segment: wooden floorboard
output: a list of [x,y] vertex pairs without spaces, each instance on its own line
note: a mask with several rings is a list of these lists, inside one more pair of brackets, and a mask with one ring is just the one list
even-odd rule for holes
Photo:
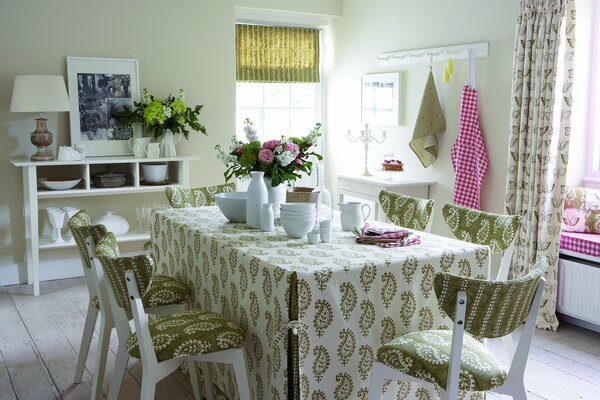
[[[42,283],[40,297],[32,297],[29,286],[23,285],[0,288],[0,400],[75,399],[89,399],[97,344],[97,331],[95,332],[82,383],[74,385],[72,381],[87,310],[88,296],[84,281],[81,277]],[[529,400],[600,400],[600,334],[571,325],[562,323],[557,332],[536,331],[526,372],[525,381]],[[178,371],[157,384],[156,399],[192,399],[191,386],[185,375]],[[130,359],[119,400],[139,399],[142,367],[138,360]],[[103,392],[107,394],[117,349],[118,340],[114,331],[110,343],[105,381]],[[489,348],[506,364],[507,359],[500,340],[489,341]],[[488,393],[487,398],[493,400],[509,400],[509,396]]]

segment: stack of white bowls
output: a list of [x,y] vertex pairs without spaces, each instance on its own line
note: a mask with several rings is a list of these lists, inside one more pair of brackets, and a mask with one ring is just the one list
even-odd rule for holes
[[306,237],[306,234],[312,230],[315,224],[316,218],[316,203],[282,203],[280,206],[280,221],[287,235],[293,238],[302,238]]

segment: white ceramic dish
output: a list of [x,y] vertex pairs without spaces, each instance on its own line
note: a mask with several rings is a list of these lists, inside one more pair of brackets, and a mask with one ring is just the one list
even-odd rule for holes
[[156,162],[154,163],[142,163],[141,165],[142,169],[142,173],[145,181],[152,182],[162,182],[166,180],[167,170],[167,162]]
[[217,193],[215,196],[217,206],[223,215],[231,222],[246,222],[246,212],[247,192],[226,192],[224,193]]
[[38,181],[42,187],[52,190],[67,190],[72,188],[79,184],[82,178],[64,177],[61,178],[39,178]]
[[305,238],[307,233],[311,231],[314,227],[315,219],[309,220],[297,220],[299,221],[291,220],[281,220],[281,223],[287,235],[293,238]]
[[279,218],[283,221],[284,220],[291,220],[298,221],[307,220],[311,220],[314,222],[316,218],[316,215],[312,214],[314,215],[302,216],[282,216]]
[[307,203],[282,203],[280,206],[281,210],[290,211],[309,211],[314,210],[316,209],[316,205],[315,203],[311,203],[305,202]]
[[283,211],[279,214],[283,216],[302,217],[308,217],[316,215],[316,212],[312,211],[308,212],[297,212],[299,213],[293,212],[289,212]]
[[101,224],[105,226],[108,231],[114,233],[115,236],[119,236],[123,235],[127,233],[129,229],[129,224],[126,219],[120,216],[115,214],[111,211],[107,211],[105,214],[93,220],[92,223],[93,225]]

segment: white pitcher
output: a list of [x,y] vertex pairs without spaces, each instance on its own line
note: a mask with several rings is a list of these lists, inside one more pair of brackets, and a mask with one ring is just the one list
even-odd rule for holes
[[131,149],[133,152],[135,157],[137,158],[141,158],[145,157],[146,146],[149,142],[150,138],[144,137],[139,137],[135,138],[132,138],[128,139],[128,144]]
[[[363,204],[359,202],[341,202],[337,204],[339,205],[341,212],[341,220],[342,230],[347,231],[352,231],[356,227],[362,228],[364,225],[366,220],[369,216],[371,212],[371,207],[367,204]],[[368,211],[365,216],[365,207]]]
[[147,143],[145,147],[145,152],[148,158],[158,158],[160,155],[160,143]]

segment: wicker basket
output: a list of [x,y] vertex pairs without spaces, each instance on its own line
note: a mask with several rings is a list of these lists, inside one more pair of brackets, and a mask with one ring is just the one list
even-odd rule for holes
[[127,180],[128,173],[116,172],[112,172],[110,169],[110,165],[105,172],[93,173],[91,176],[91,180],[95,187],[102,188],[115,188],[124,186]]

